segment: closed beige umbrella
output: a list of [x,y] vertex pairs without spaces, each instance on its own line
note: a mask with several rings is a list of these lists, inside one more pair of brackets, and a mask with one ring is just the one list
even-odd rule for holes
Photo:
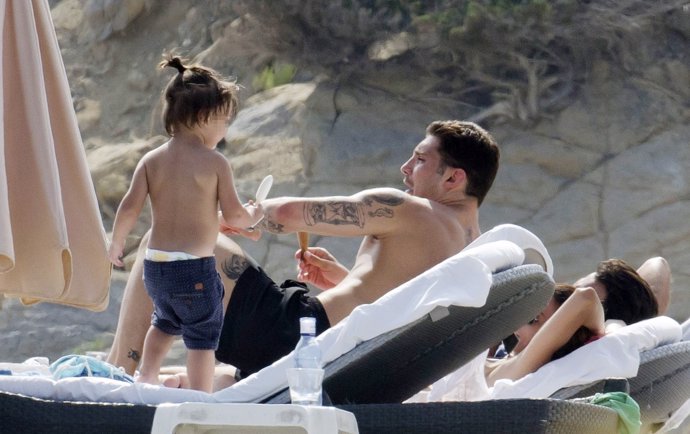
[[21,298],[25,304],[47,301],[100,311],[107,307],[111,267],[107,257],[106,238],[80,134],[47,0],[0,0],[0,33],[2,40],[2,67],[0,71],[0,132],[0,261],[0,293]]

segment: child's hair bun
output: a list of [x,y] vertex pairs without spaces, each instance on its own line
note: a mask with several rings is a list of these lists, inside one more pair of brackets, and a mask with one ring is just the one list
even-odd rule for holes
[[163,66],[171,67],[177,69],[180,74],[183,74],[187,69],[187,67],[182,63],[182,59],[178,56],[171,56],[171,57],[166,60],[168,61],[163,62]]

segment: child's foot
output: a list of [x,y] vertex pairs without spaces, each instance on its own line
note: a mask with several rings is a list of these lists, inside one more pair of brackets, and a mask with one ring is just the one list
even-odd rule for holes
[[157,376],[152,377],[148,376],[145,376],[140,374],[136,377],[135,378],[135,382],[155,385],[159,385],[160,383]]

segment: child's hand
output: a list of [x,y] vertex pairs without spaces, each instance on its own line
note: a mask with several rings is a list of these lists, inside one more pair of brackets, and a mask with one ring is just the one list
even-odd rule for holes
[[109,261],[116,266],[120,267],[124,267],[124,263],[122,260],[123,252],[124,248],[121,244],[112,242],[110,246],[108,251]]
[[227,236],[239,235],[257,242],[260,239],[262,234],[260,230],[256,229],[251,231],[244,229],[235,227],[228,225],[221,218],[219,231]]

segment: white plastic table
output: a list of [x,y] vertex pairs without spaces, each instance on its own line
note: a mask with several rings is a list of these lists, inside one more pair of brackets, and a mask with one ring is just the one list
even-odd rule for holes
[[162,404],[158,406],[154,418],[151,433],[156,434],[244,433],[288,433],[302,434],[306,433],[323,434],[358,434],[357,421],[352,413],[332,407],[306,406],[287,404],[242,404],[220,403],[184,403],[182,404]]

